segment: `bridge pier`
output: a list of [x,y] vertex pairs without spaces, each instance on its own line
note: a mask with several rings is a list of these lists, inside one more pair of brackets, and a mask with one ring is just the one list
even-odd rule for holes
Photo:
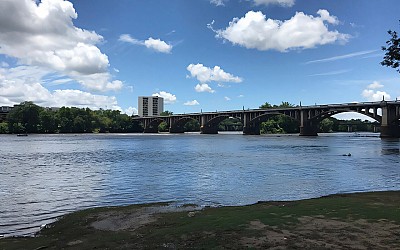
[[318,136],[318,123],[310,119],[316,114],[314,114],[313,115],[311,110],[301,110],[300,115],[300,136]]
[[399,119],[400,115],[400,110],[398,106],[390,105],[385,101],[382,101],[380,107],[381,105],[382,113],[382,119],[380,131],[381,131],[380,136],[382,138],[400,138],[400,123]]
[[398,125],[394,125],[384,126],[382,125],[380,128],[380,137],[383,138],[400,138],[400,127]]
[[315,126],[300,126],[300,134],[298,135],[303,136],[318,136],[318,128]]
[[259,124],[257,124],[253,126],[243,126],[243,134],[246,135],[260,135],[260,128]]
[[201,134],[218,134],[218,127],[212,126],[214,127],[205,126],[201,126],[200,131]]

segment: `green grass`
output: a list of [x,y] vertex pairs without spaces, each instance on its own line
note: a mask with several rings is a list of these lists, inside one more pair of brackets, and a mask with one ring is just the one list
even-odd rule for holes
[[[331,219],[341,221],[354,221],[362,219],[372,222],[385,220],[400,226],[400,191],[392,192],[378,192],[334,195],[320,198],[289,202],[263,202],[246,206],[209,208],[204,209],[196,213],[193,217],[189,217],[187,212],[173,212],[162,214],[157,221],[147,224],[134,231],[99,231],[89,225],[95,221],[98,214],[110,211],[128,212],[146,206],[151,206],[155,204],[138,205],[122,207],[100,208],[89,209],[66,215],[49,228],[43,230],[39,237],[29,238],[8,238],[0,240],[0,249],[59,249],[63,248],[74,249],[138,249],[171,248],[175,247],[182,248],[212,249],[227,248],[241,248],[237,240],[243,237],[262,237],[262,231],[249,228],[250,222],[259,221],[269,227],[279,230],[291,230],[299,224],[299,218],[306,216]],[[310,232],[310,238],[318,240],[319,232]],[[347,236],[344,228],[343,235]],[[297,246],[294,241],[292,246]],[[166,204],[156,204],[161,206]]]

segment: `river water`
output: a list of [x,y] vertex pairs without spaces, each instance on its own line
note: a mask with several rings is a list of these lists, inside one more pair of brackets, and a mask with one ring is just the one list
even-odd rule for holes
[[[167,201],[172,201],[178,204],[193,203],[200,205],[240,205],[269,200],[294,200],[346,192],[389,190],[400,190],[400,140],[381,140],[377,134],[322,134],[317,137],[301,137],[297,135],[271,136],[245,136],[238,134],[201,135],[194,133],[177,135],[165,134],[130,134],[126,135],[104,134],[62,135],[30,135],[26,137],[18,137],[14,135],[0,135],[0,235],[6,236],[21,235],[31,235],[39,229],[40,225],[52,222],[57,217],[76,210],[91,207]],[[352,156],[342,156],[350,152]]]

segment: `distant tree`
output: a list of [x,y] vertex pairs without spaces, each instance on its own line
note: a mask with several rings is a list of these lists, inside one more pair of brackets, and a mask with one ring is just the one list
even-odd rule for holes
[[270,103],[266,102],[259,107],[261,109],[266,109],[273,108],[273,107]]
[[9,128],[7,123],[3,122],[4,123],[0,123],[0,134],[5,134],[9,133]]
[[167,132],[169,131],[169,127],[167,123],[165,122],[161,122],[158,127],[158,131],[163,132]]
[[326,118],[320,122],[320,131],[324,133],[328,133],[333,131],[334,120],[333,122],[330,118]]
[[200,123],[196,120],[191,120],[187,122],[184,126],[184,130],[185,132],[189,132],[200,131]]
[[40,107],[32,102],[28,101],[21,103],[17,106],[9,113],[7,118],[9,125],[9,129],[11,133],[19,133],[21,132],[34,133],[38,132],[38,128],[40,123],[39,115],[43,108]]
[[58,123],[55,114],[55,112],[43,109],[40,113],[39,117],[40,119],[40,128],[39,132],[44,133],[55,133],[58,127]]
[[167,110],[162,112],[161,111],[160,116],[168,116],[173,115],[173,112]]
[[394,68],[395,69],[400,73],[400,39],[396,31],[389,30],[388,33],[391,37],[390,40],[386,41],[387,46],[383,46],[381,50],[386,51],[385,55],[382,62],[381,61],[381,65]]
[[282,108],[288,108],[295,107],[295,105],[288,102],[283,102],[277,107]]

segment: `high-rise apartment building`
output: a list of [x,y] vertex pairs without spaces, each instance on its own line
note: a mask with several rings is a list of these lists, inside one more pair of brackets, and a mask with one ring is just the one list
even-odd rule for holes
[[143,117],[144,116],[157,116],[161,114],[164,110],[164,101],[162,97],[152,96],[147,96],[149,97],[143,96],[139,96],[138,99],[138,112],[139,116]]

